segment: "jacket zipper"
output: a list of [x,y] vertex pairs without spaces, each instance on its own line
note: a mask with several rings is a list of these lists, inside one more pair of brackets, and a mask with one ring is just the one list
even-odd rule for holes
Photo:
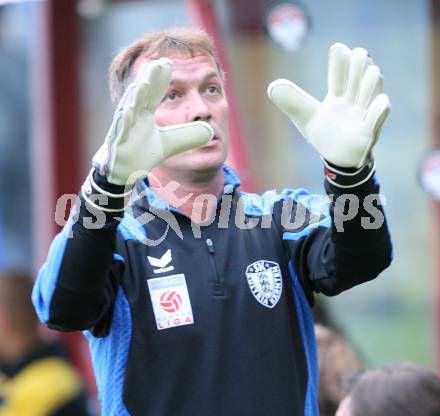
[[214,296],[224,296],[224,289],[218,272],[216,262],[214,257],[215,255],[214,242],[209,238],[205,240],[208,249],[210,261],[214,272],[214,288],[213,292]]

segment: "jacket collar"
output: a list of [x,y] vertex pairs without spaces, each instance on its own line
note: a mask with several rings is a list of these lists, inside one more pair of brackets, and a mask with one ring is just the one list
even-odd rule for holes
[[[147,178],[143,181],[140,181],[136,186],[132,196],[130,205],[134,205],[144,210],[149,207],[165,210],[179,211],[178,210],[170,206],[163,198],[158,195],[149,187]],[[230,194],[241,184],[240,180],[232,168],[224,164],[223,166],[224,180],[224,187],[223,194]]]

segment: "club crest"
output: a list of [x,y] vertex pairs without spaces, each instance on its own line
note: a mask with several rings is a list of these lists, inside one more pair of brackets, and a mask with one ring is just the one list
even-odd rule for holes
[[269,308],[273,308],[276,305],[280,298],[282,293],[282,281],[280,268],[277,262],[263,260],[259,260],[249,265],[246,270],[246,276],[250,289],[256,300],[264,306]]

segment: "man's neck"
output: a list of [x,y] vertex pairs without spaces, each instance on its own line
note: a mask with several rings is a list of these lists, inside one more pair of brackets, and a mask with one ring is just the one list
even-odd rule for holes
[[173,175],[174,177],[160,173],[154,172],[154,178],[150,180],[150,187],[163,199],[171,206],[178,209],[193,221],[199,223],[205,221],[215,214],[218,199],[221,197],[224,187],[224,178],[223,169],[220,169],[212,174],[188,176]]

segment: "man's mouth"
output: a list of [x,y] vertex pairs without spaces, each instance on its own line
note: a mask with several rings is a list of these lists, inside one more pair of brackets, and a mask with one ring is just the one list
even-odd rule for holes
[[216,135],[214,135],[212,139],[204,145],[201,147],[205,148],[203,147],[208,147],[208,148],[212,146],[216,145],[217,142],[220,142],[220,138]]

